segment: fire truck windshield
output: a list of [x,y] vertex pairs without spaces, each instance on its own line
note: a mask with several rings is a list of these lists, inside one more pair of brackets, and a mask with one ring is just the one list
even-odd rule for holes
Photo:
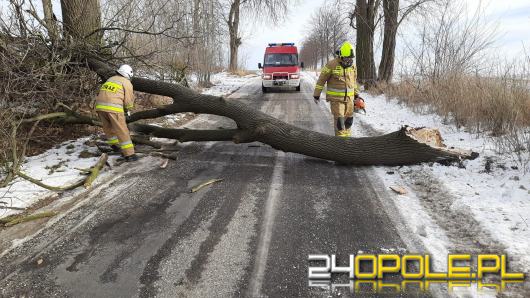
[[265,57],[264,62],[264,66],[268,67],[275,66],[294,66],[298,65],[298,55],[296,54],[272,53],[274,54],[266,54]]

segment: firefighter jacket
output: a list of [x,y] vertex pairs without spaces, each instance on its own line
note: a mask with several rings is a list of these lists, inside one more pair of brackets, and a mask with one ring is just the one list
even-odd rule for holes
[[322,68],[321,73],[316,84],[314,92],[314,97],[320,96],[325,84],[327,83],[326,100],[334,102],[346,102],[359,93],[358,85],[356,81],[357,73],[355,66],[344,68],[340,65],[340,58],[337,58],[330,61]]
[[101,87],[96,99],[96,103],[95,107],[96,111],[100,111],[112,113],[123,113],[133,107],[134,103],[134,99],[133,86],[129,80],[119,75],[115,75],[108,79]]

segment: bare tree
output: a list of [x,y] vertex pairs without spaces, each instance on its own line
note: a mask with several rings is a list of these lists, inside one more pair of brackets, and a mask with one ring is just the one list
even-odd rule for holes
[[315,13],[311,16],[311,26],[304,39],[300,50],[301,60],[304,60],[305,64],[311,67],[318,67],[318,65],[323,65],[333,57],[335,53],[343,42],[349,39],[349,26],[345,18],[340,17],[341,13],[336,6],[332,6],[325,2],[323,6]]
[[410,55],[414,62],[411,66],[415,67],[408,73],[414,73],[416,77],[427,78],[433,82],[446,75],[474,72],[480,70],[482,65],[488,65],[485,58],[486,54],[485,50],[489,48],[495,40],[496,28],[488,25],[480,7],[473,13],[472,17],[462,17],[462,11],[466,11],[465,4],[447,0],[441,6],[439,10],[426,13],[423,17],[418,20],[420,31],[418,32],[419,42],[415,41],[408,45]]
[[219,44],[225,44],[224,32],[220,20],[221,16],[217,10],[215,1],[209,0],[195,0],[194,17],[194,51],[195,57],[193,65],[198,77],[199,84],[206,86],[210,85],[210,76],[212,72],[220,67],[223,62],[221,54],[224,52],[220,49]]
[[28,30],[27,26],[26,19],[23,12],[25,3],[25,0],[10,0],[10,3],[13,8],[14,18],[17,22],[18,28],[18,32],[20,36],[20,37],[24,38],[28,35]]
[[233,71],[237,70],[238,66],[238,55],[239,47],[242,43],[239,34],[240,15],[241,5],[241,0],[233,0],[230,6],[227,22],[229,33],[230,59],[229,57],[229,70]]
[[395,58],[396,38],[398,26],[399,0],[383,0],[384,27],[383,31],[384,33],[382,53],[378,74],[378,81],[383,81],[388,82],[392,78],[394,62]]
[[103,23],[102,28],[107,46],[112,50],[112,56],[125,59],[136,67],[154,74],[159,79],[188,84],[188,79],[192,74],[198,81],[199,85],[206,86],[210,84],[210,74],[221,69],[226,61],[225,55],[228,51],[218,45],[226,43],[226,25],[223,18],[223,13],[218,0],[196,0],[192,1],[180,0],[116,0],[111,3],[105,3],[103,9]]
[[310,35],[305,37],[303,41],[302,40],[302,45],[300,49],[300,61],[304,61],[305,67],[314,69],[318,68],[320,59],[320,55],[321,51],[320,49],[320,45],[314,33],[310,33]]
[[394,68],[395,59],[396,39],[398,29],[401,23],[413,12],[424,5],[429,2],[436,2],[436,0],[423,0],[405,1],[406,5],[404,7],[400,7],[400,0],[383,0],[383,14],[384,18],[383,39],[383,43],[381,59],[379,66],[378,77],[378,81],[388,82],[392,79]]
[[56,16],[54,15],[53,10],[52,1],[50,0],[42,0],[43,11],[44,15],[44,23],[51,41],[53,42],[51,43],[56,43],[59,39],[59,30]]
[[356,29],[356,62],[358,74],[358,81],[364,84],[368,88],[374,84],[377,78],[374,55],[374,38],[376,26],[379,20],[379,19],[376,20],[381,0],[357,0],[356,5],[349,16],[351,22],[351,26]]
[[[356,62],[358,70],[359,81],[365,84],[368,88],[373,85],[378,81],[389,81],[393,74],[398,27],[412,13],[429,2],[435,2],[438,0],[407,0],[403,1],[395,0],[357,0],[353,1],[343,0],[336,0],[337,5],[351,7],[347,14],[351,27],[356,30],[356,49],[357,55]],[[382,29],[383,43],[379,71],[377,71],[375,64],[375,53],[374,44],[377,31],[382,23]],[[383,24],[380,20],[384,19]]]
[[242,43],[240,32],[240,25],[242,18],[242,13],[248,17],[252,17],[256,22],[263,21],[265,18],[275,24],[285,15],[290,4],[291,0],[221,0],[221,7],[226,11],[225,16],[225,21],[228,27],[230,52],[229,57],[229,70],[234,71],[238,69],[238,58],[239,48]]

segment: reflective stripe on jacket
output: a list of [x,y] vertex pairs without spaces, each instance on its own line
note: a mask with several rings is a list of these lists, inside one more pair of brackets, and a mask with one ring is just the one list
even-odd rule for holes
[[358,86],[356,80],[356,70],[355,66],[344,68],[340,65],[340,59],[337,58],[330,61],[321,69],[321,73],[317,81],[314,92],[314,96],[319,96],[327,82],[326,101],[345,101],[349,100],[359,92]]
[[96,99],[95,110],[116,113],[123,113],[127,110],[132,109],[134,105],[134,98],[133,87],[130,81],[122,76],[117,75],[108,79],[101,87]]

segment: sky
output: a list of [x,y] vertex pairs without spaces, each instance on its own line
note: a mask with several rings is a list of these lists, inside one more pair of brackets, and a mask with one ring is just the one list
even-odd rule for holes
[[[253,25],[247,22],[241,26],[243,41],[240,52],[240,64],[249,69],[257,69],[257,63],[262,62],[265,47],[271,42],[294,42],[299,46],[305,34],[311,26],[310,21],[311,16],[324,4],[326,0],[298,0],[298,4],[291,9],[285,20],[275,26],[266,22]],[[491,52],[495,54],[505,56],[510,59],[523,55],[523,44],[530,56],[530,0],[463,0],[468,6],[470,11],[474,11],[480,4],[484,8],[488,20],[497,25],[497,39],[494,47]],[[61,15],[58,0],[53,0],[57,15]],[[0,8],[7,4],[8,0],[0,0]],[[38,10],[40,7],[40,1],[35,1]],[[400,44],[398,39],[398,54]],[[375,50],[380,53],[380,48]],[[334,0],[328,0],[331,4]],[[405,4],[406,0],[400,1]]]
[[[472,13],[479,6],[483,7],[488,20],[497,28],[497,38],[493,52],[505,56],[509,59],[523,55],[523,43],[527,49],[530,56],[530,0],[464,0]],[[299,46],[310,25],[311,15],[315,13],[326,0],[306,0],[299,3],[296,7],[292,8],[286,20],[276,27],[265,23],[254,26],[245,26],[247,31],[243,33],[243,44],[241,50],[241,63],[249,69],[257,69],[257,63],[262,62],[264,50],[269,42],[294,42]]]
[[257,64],[263,60],[264,51],[268,43],[277,42],[294,42],[296,46],[300,46],[305,34],[311,26],[310,21],[312,15],[324,4],[325,0],[300,0],[298,5],[292,8],[285,21],[280,22],[277,26],[264,23],[252,26],[248,25],[242,34],[243,40],[240,57],[240,63],[248,69],[257,69]]

